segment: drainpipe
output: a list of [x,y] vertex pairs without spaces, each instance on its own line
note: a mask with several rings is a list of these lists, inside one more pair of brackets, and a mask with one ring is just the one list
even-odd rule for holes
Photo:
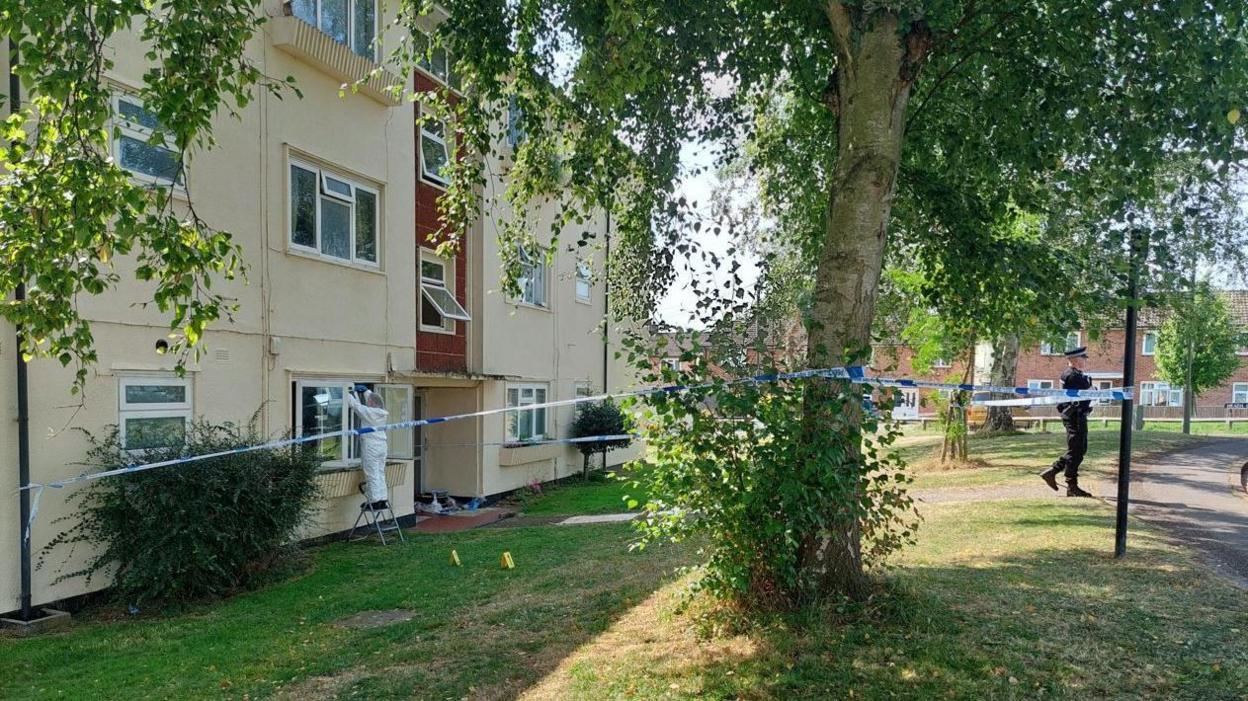
[[[20,616],[23,621],[30,621],[33,617],[31,602],[32,598],[31,573],[32,569],[31,544],[25,537],[31,507],[28,487],[30,483],[29,421],[27,364],[23,356],[23,331],[21,325],[16,325],[16,382],[18,425],[18,450],[20,517],[19,527],[17,531],[20,544],[21,560],[20,587]],[[20,80],[15,71],[19,57],[17,45],[10,36],[9,41],[9,77],[10,113],[16,113],[20,108]],[[24,283],[19,282],[14,295],[15,302],[20,304],[26,297]]]
[[604,238],[605,242],[605,249],[603,269],[604,277],[604,290],[603,294],[604,300],[603,335],[603,384],[602,393],[610,393],[609,380],[609,333],[610,323],[609,290],[610,226],[610,210],[606,209]]

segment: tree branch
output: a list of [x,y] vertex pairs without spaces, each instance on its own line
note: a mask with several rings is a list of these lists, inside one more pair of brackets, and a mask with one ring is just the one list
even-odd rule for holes
[[852,52],[852,23],[847,9],[840,0],[828,0],[825,9],[835,40],[838,57],[847,71],[853,71]]

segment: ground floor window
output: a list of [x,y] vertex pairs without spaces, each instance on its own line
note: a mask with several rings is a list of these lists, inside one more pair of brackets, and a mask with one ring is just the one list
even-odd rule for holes
[[192,414],[192,390],[189,378],[170,376],[139,376],[123,377],[119,379],[118,423],[122,445],[126,450],[139,450],[179,446],[184,443],[187,427]]
[[[380,394],[389,416],[386,422],[393,423],[411,419],[412,413],[412,391],[410,386],[374,383],[370,381],[335,379],[297,379],[292,383],[293,429],[294,436],[307,436],[359,428],[359,421],[347,407],[344,396],[358,384]],[[360,438],[340,436],[319,439],[308,444],[319,452],[323,461],[331,465],[357,464],[360,453]],[[411,458],[413,454],[413,428],[387,431],[389,456],[396,458]]]
[[1234,403],[1248,403],[1248,382],[1238,382],[1233,384],[1232,401]]
[[1183,406],[1183,387],[1172,387],[1169,383],[1157,381],[1149,382],[1141,382],[1139,402],[1141,406]]
[[508,384],[506,390],[506,404],[508,409],[518,409],[506,413],[506,441],[526,441],[540,439],[546,435],[547,425],[547,412],[545,408],[523,409],[523,407],[546,403],[547,399],[547,384]]
[[1037,380],[1033,379],[1028,381],[1027,385],[1028,389],[1053,389],[1053,380]]
[[593,396],[593,386],[591,382],[587,381],[579,381],[574,383],[574,396],[579,399],[586,398]]

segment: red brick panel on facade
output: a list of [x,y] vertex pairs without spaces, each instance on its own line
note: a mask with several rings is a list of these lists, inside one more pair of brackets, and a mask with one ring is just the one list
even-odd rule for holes
[[[418,370],[436,372],[467,372],[467,324],[474,322],[455,322],[455,334],[421,331],[418,318],[411,321],[417,326],[416,343],[416,362]],[[443,226],[437,202],[443,190],[423,177],[419,156],[413,166],[416,171],[415,212],[415,230],[418,243],[417,256],[420,247],[432,249],[439,243],[433,239]],[[454,259],[455,297],[460,304],[468,309],[467,290],[468,269],[467,240],[460,240]],[[440,85],[418,70],[413,78],[415,91],[431,91],[440,89]],[[421,306],[421,292],[419,282],[415,288],[417,314]],[[419,126],[416,125],[417,152],[421,152]],[[418,258],[416,268],[420,269]]]

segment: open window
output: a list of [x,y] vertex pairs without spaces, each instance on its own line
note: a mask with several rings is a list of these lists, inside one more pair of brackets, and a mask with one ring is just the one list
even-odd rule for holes
[[421,286],[420,325],[421,330],[447,333],[455,333],[455,321],[470,321],[471,317],[454,296],[454,267],[452,261],[438,256],[431,251],[422,249],[420,254]]

